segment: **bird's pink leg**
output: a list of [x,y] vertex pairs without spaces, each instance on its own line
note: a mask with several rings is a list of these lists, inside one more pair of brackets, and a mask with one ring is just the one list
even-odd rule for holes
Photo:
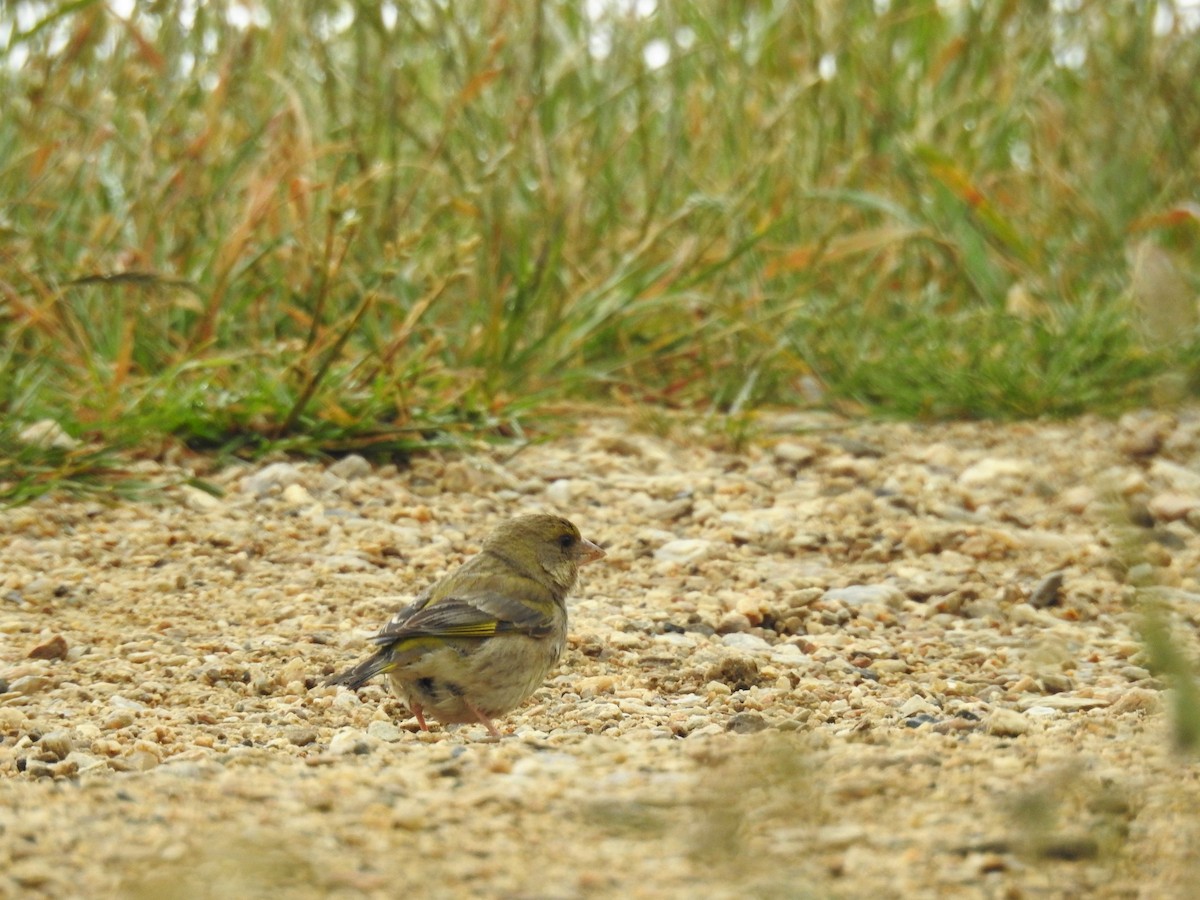
[[475,706],[468,701],[464,700],[464,704],[480,723],[486,727],[493,738],[499,739],[502,736],[490,719]]
[[423,715],[423,708],[417,703],[411,704],[411,709],[418,722],[421,731],[428,732],[429,730]]

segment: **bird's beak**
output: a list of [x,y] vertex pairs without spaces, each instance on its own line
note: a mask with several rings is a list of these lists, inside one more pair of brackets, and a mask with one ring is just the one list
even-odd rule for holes
[[606,554],[604,550],[594,543],[586,539],[582,539],[579,549],[579,564],[583,564],[603,558]]

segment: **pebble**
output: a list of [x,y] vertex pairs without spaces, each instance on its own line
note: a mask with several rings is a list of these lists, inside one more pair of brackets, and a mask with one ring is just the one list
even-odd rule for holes
[[300,747],[306,746],[315,742],[319,736],[316,729],[309,727],[296,727],[285,730],[285,736],[290,744]]
[[750,734],[762,731],[769,727],[767,721],[761,714],[754,712],[740,712],[731,716],[726,726],[726,730],[738,734]]
[[1174,491],[1185,494],[1194,495],[1200,494],[1200,470],[1190,467],[1184,466],[1157,456],[1152,462],[1149,469],[1150,478],[1164,482]]
[[942,715],[942,710],[920,695],[912,695],[897,710],[899,715],[906,718],[922,714],[935,717]]
[[1043,704],[1033,705],[1022,710],[1026,716],[1037,718],[1051,718],[1061,715],[1061,711],[1049,706]]
[[1033,706],[1041,706],[1063,711],[1075,711],[1091,709],[1107,706],[1112,702],[1108,699],[1089,697],[1082,697],[1059,694],[1049,696],[1035,697],[1028,697],[1018,700],[1018,708],[1025,710]]
[[102,721],[101,727],[106,730],[116,730],[128,727],[136,721],[136,716],[131,710],[121,710],[110,715]]
[[123,695],[115,694],[109,698],[109,705],[116,709],[134,711],[144,711],[148,708],[146,704],[136,700],[124,697]]
[[292,483],[283,488],[281,495],[281,499],[287,504],[293,506],[309,506],[314,503],[314,499],[310,492],[303,485],[296,483]]
[[62,730],[57,730],[43,734],[38,743],[39,748],[50,754],[58,760],[64,759],[73,749],[73,741],[69,732]]
[[1139,688],[1133,688],[1126,691],[1112,704],[1111,711],[1120,714],[1131,712],[1144,712],[1157,713],[1162,709],[1163,703],[1160,692]]
[[815,449],[807,445],[790,441],[781,441],[773,447],[773,454],[776,460],[799,468],[808,465],[816,458],[817,454]]
[[710,541],[702,539],[676,539],[668,542],[657,548],[654,552],[654,558],[658,561],[686,565],[704,560],[714,553],[716,545]]
[[571,480],[565,479],[558,479],[551,482],[546,488],[545,493],[548,501],[561,508],[565,508],[570,506],[573,500],[574,494]]
[[1200,494],[1186,494],[1175,492],[1167,492],[1156,495],[1147,502],[1147,510],[1155,520],[1161,522],[1168,522],[1188,519],[1188,517],[1200,509]]
[[1056,605],[1060,599],[1060,593],[1064,579],[1064,572],[1058,571],[1045,576],[1035,587],[1031,593],[1029,603],[1034,607],[1040,609]]
[[328,471],[339,478],[349,481],[365,478],[372,473],[371,464],[363,457],[357,454],[348,454],[331,465]]
[[828,602],[840,602],[850,606],[862,606],[868,604],[878,604],[893,608],[902,608],[907,596],[897,586],[886,584],[871,584],[869,585],[855,585],[827,590],[821,600]]
[[998,736],[1013,737],[1029,733],[1031,726],[1029,720],[1021,713],[1015,710],[1001,707],[992,710],[986,718],[985,723],[985,728],[988,733]]
[[25,696],[29,696],[40,693],[53,684],[52,678],[42,675],[26,675],[15,679],[8,684],[8,693]]
[[280,490],[301,480],[302,476],[300,469],[292,463],[281,462],[271,464],[242,478],[239,483],[239,489],[244,493],[262,497],[275,490]]
[[371,744],[368,735],[356,729],[344,729],[334,735],[329,744],[329,753],[335,756],[352,754],[361,755],[371,753]]
[[1027,479],[1031,472],[1031,464],[1025,460],[1006,458],[984,458],[964,470],[959,477],[959,483],[969,486],[982,485],[1002,480]]
[[386,743],[395,743],[402,739],[406,732],[390,721],[380,720],[372,720],[368,726],[367,730],[367,734],[371,737]]
[[222,499],[206,491],[192,485],[184,485],[179,488],[184,506],[195,512],[205,513],[217,511],[225,506]]
[[728,647],[751,653],[770,652],[773,646],[760,636],[744,633],[722,634],[721,643]]
[[26,656],[31,659],[52,660],[62,659],[66,657],[68,652],[68,646],[66,640],[60,635],[55,635],[48,641],[33,648]]
[[34,422],[19,431],[17,437],[19,442],[32,446],[68,450],[76,449],[81,443],[69,435],[57,421],[50,419],[42,419]]

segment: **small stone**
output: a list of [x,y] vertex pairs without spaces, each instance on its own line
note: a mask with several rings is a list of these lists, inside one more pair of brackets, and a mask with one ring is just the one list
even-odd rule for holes
[[1087,485],[1076,485],[1064,491],[1060,497],[1060,501],[1065,508],[1074,514],[1078,515],[1083,514],[1096,499],[1096,490]]
[[609,675],[600,675],[581,678],[574,683],[574,687],[582,699],[591,699],[604,694],[612,693],[615,686],[615,679]]
[[1148,458],[1160,452],[1165,438],[1171,430],[1171,422],[1169,417],[1157,415],[1146,418],[1139,419],[1134,415],[1125,415],[1121,420],[1122,431],[1116,444],[1122,453],[1135,458]]
[[1186,494],[1174,492],[1165,492],[1155,496],[1147,504],[1147,508],[1151,516],[1158,522],[1169,522],[1187,519],[1192,513],[1200,509],[1200,496],[1192,494]]
[[52,778],[54,774],[51,764],[43,760],[31,759],[26,759],[24,762],[24,772],[29,776],[33,778]]
[[1157,456],[1151,464],[1149,471],[1151,477],[1165,482],[1169,487],[1178,492],[1195,495],[1200,493],[1200,472],[1190,467],[1181,465]]
[[9,684],[9,692],[21,695],[28,696],[42,692],[52,684],[51,678],[43,675],[28,675],[17,678]]
[[135,711],[144,711],[149,707],[144,703],[116,694],[109,699],[109,705],[116,709]]
[[821,599],[825,601],[838,601],[848,606],[855,607],[873,603],[895,608],[901,607],[906,599],[903,591],[893,585],[883,584],[873,584],[871,585],[854,585],[827,590]]
[[557,479],[548,485],[545,492],[548,500],[555,505],[561,507],[566,507],[570,505],[573,495],[572,482],[567,479]]
[[752,626],[748,617],[742,613],[736,611],[732,611],[725,614],[716,626],[717,633],[722,635],[743,632],[748,632]]
[[134,712],[129,710],[121,710],[114,713],[108,717],[102,722],[101,727],[106,730],[118,730],[132,725],[136,719]]
[[645,510],[647,517],[661,521],[668,522],[676,521],[691,513],[694,507],[694,501],[690,496],[671,500],[654,501]]
[[1155,713],[1161,710],[1162,706],[1161,696],[1158,692],[1142,688],[1133,688],[1123,693],[1110,708],[1111,712],[1121,714],[1131,712],[1144,712]]
[[367,735],[355,729],[344,729],[336,734],[331,740],[329,746],[329,752],[333,755],[364,755],[370,753],[371,747]]
[[1141,666],[1129,665],[1119,668],[1119,674],[1130,681],[1141,681],[1150,678],[1152,674],[1149,670]]
[[60,635],[56,635],[48,641],[33,648],[28,654],[28,658],[32,659],[51,660],[63,659],[67,656],[68,648],[66,640]]
[[768,728],[768,724],[763,716],[755,712],[740,712],[731,716],[726,726],[726,730],[738,734],[747,734],[760,732]]
[[1060,711],[1043,704],[1040,704],[1023,708],[1024,713],[1027,717],[1034,718],[1053,718],[1060,715]]
[[959,483],[966,485],[982,485],[1004,480],[1024,480],[1029,477],[1031,470],[1031,463],[1024,460],[1004,458],[985,458],[964,470],[959,477]]
[[239,483],[239,487],[242,492],[259,497],[297,482],[301,479],[301,473],[297,466],[290,463],[272,463],[257,472],[243,477]]
[[1026,716],[1015,710],[1001,707],[992,710],[986,721],[986,731],[997,736],[1015,737],[1029,732],[1031,725]]
[[50,448],[66,450],[74,449],[79,446],[79,441],[69,435],[58,422],[51,419],[43,419],[30,424],[18,433],[18,439],[21,443],[41,448]]
[[1062,673],[1054,672],[1048,672],[1040,676],[1040,680],[1045,691],[1049,693],[1064,693],[1074,690],[1074,681],[1068,676]]
[[788,464],[799,468],[811,463],[816,457],[816,450],[806,445],[790,441],[782,441],[773,448],[774,457],[778,462]]
[[654,558],[661,562],[667,562],[685,565],[700,561],[708,557],[713,551],[715,545],[711,541],[700,539],[677,539],[665,543],[654,551]]
[[329,467],[328,471],[334,475],[348,481],[364,478],[372,473],[371,464],[363,457],[357,454],[349,454],[336,462]]
[[740,691],[756,686],[762,681],[758,664],[750,657],[727,658],[709,667],[704,676],[711,690],[713,685],[727,693],[731,690]]
[[311,744],[318,739],[318,733],[315,728],[305,727],[295,727],[287,729],[285,733],[287,740],[293,745],[301,747]]
[[920,695],[912,695],[901,705],[897,711],[901,716],[906,718],[918,715],[940,716],[943,711]]
[[369,723],[367,730],[367,734],[371,737],[386,743],[394,743],[401,740],[405,732],[392,722],[381,720],[374,720]]
[[[157,767],[160,763],[160,759],[154,754],[146,750],[139,749],[134,751],[127,756],[116,760],[109,760],[110,767],[122,771],[145,772]],[[119,763],[119,766],[114,766],[113,763]]]
[[210,512],[224,507],[221,499],[206,491],[191,485],[183,485],[181,489],[182,499],[185,506],[195,512]]
[[756,635],[745,633],[730,633],[722,636],[722,642],[725,646],[749,652],[759,652],[770,651],[771,645],[764,639]]
[[44,733],[38,743],[38,747],[60,760],[64,759],[73,749],[73,742],[69,733],[63,729]]
[[1060,602],[1060,593],[1064,579],[1064,572],[1056,571],[1044,577],[1033,590],[1028,601],[1033,607],[1040,609],[1056,605]]
[[6,707],[0,706],[0,734],[13,734],[23,729],[26,723],[26,715],[18,709],[13,707]]
[[342,572],[367,571],[375,568],[374,564],[368,559],[349,553],[328,555],[320,561],[328,571]]
[[1109,699],[1090,697],[1083,697],[1059,694],[1048,696],[1025,697],[1018,701],[1018,708],[1027,709],[1032,706],[1042,706],[1061,711],[1077,711],[1105,707],[1112,703]]
[[286,485],[281,494],[281,499],[286,503],[292,506],[307,506],[314,504],[314,499],[308,490],[303,485],[296,483]]
[[106,761],[100,759],[90,754],[79,751],[71,751],[63,762],[68,762],[73,765],[75,773],[82,773],[106,765]]

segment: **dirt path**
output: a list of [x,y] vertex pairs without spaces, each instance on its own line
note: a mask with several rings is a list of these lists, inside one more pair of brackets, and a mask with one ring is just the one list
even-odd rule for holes
[[[1131,582],[1154,583],[1181,649],[1196,657],[1200,601],[1200,413],[1040,425],[863,425],[804,415],[767,420],[764,441],[743,453],[715,451],[702,433],[652,437],[614,419],[548,445],[377,471],[351,458],[328,468],[287,463],[216,474],[222,499],[187,489],[160,506],[48,500],[0,515],[0,896],[111,897],[610,897],[1186,897],[1200,879],[1200,767],[1171,751],[1170,692],[1148,671]],[[374,685],[357,694],[318,685],[321,677],[353,660],[396,604],[469,554],[496,520],[530,510],[561,510],[610,551],[604,564],[589,567],[573,602],[570,645],[558,672],[529,703],[503,720],[499,744],[475,726],[420,734],[400,704]]]

